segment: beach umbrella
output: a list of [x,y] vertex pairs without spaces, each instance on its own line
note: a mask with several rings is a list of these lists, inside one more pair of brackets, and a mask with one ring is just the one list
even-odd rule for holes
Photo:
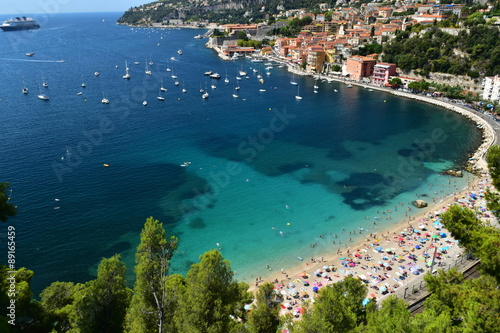
[[436,239],[440,236],[434,234],[435,235],[430,236],[434,239]]
[[391,264],[387,263],[382,264],[386,267],[390,267],[390,265]]
[[379,245],[376,249],[376,251],[382,251],[383,248],[380,246]]
[[341,257],[340,260],[345,260],[347,258],[345,257]]
[[250,310],[251,308],[251,304],[248,304],[244,306],[245,311],[246,310]]
[[384,249],[386,250],[384,251],[389,253],[393,251],[393,249],[392,248],[391,248]]
[[380,286],[379,289],[381,292],[384,292],[388,289],[384,286]]
[[283,295],[286,295],[287,293],[287,291],[286,290],[282,290],[279,292]]
[[325,270],[330,268],[328,267],[330,266],[323,266],[323,270],[324,268]]
[[444,238],[448,235],[446,233],[442,232],[438,235],[440,235],[440,237]]
[[365,299],[362,301],[362,305],[365,306],[371,301],[369,299]]
[[319,287],[315,286],[312,288],[313,292],[318,292],[318,288]]
[[404,238],[402,237],[398,237],[399,242],[400,241],[404,241]]
[[421,246],[420,245],[416,245],[415,248],[417,249],[421,249]]
[[327,276],[327,273],[325,273],[327,272],[323,273],[320,275],[324,278],[328,277]]
[[366,280],[367,278],[365,275],[361,274],[358,276],[361,280]]
[[292,290],[289,290],[289,294],[292,295],[296,295],[297,293],[298,292],[294,289],[290,289]]

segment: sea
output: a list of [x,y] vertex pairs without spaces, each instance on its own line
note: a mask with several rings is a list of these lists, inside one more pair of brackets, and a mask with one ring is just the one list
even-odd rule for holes
[[[168,235],[179,237],[179,247],[171,262],[170,273],[185,274],[204,252],[217,247],[230,262],[236,279],[249,282],[345,247],[416,213],[409,204],[418,197],[432,204],[464,188],[473,177],[453,178],[440,174],[444,169],[461,168],[481,141],[481,133],[475,124],[441,108],[370,89],[294,75],[272,61],[254,62],[245,56],[233,61],[222,61],[214,51],[205,47],[206,39],[194,39],[203,29],[132,28],[115,24],[121,13],[35,14],[43,28],[36,31],[0,32],[0,181],[10,182],[9,201],[18,207],[17,215],[0,225],[2,256],[7,261],[7,226],[15,227],[15,268],[26,267],[36,272],[31,284],[36,296],[54,281],[84,282],[94,278],[100,259],[119,253],[126,264],[129,283],[133,284],[135,252],[145,219],[152,216],[162,222]],[[207,70],[221,74],[219,81],[204,75]],[[210,97],[203,100],[201,90],[208,92]],[[123,79],[127,66],[131,79]],[[38,99],[38,94],[48,95],[49,100]],[[239,71],[248,72],[238,80]],[[104,97],[110,104],[101,104]]]

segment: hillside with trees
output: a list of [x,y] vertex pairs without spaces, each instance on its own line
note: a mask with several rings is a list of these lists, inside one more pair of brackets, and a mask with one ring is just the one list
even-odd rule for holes
[[272,15],[277,14],[282,10],[296,9],[298,8],[319,9],[319,4],[327,3],[332,6],[336,3],[332,0],[268,0],[264,1],[258,0],[223,0],[217,1],[213,0],[203,1],[197,0],[189,2],[172,0],[161,0],[128,9],[118,21],[118,23],[132,25],[158,23],[171,19],[182,19],[186,21],[202,21],[215,22],[223,24],[230,23],[248,23],[264,21],[266,14]]

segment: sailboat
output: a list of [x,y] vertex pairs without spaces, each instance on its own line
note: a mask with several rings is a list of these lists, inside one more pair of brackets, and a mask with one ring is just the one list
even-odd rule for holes
[[109,100],[105,97],[104,91],[103,93],[103,97],[101,101],[102,104],[109,104]]
[[183,87],[182,92],[185,93],[188,91],[185,89],[185,85],[183,81]]
[[25,82],[23,79],[24,88],[22,89],[22,93],[24,94],[28,94],[28,92],[29,92]]
[[42,86],[46,88],[48,88],[48,84],[45,79],[43,75],[42,76]]
[[142,104],[143,106],[147,106],[148,102],[147,101],[143,101]]
[[237,88],[236,87],[234,88],[235,90],[232,95],[234,99],[235,98],[238,98],[239,97],[236,93]]
[[160,91],[164,92],[168,90],[167,89],[163,87],[163,80],[161,76],[161,82]]
[[85,85],[83,78],[83,74],[82,77],[82,82],[81,87],[84,88],[86,87],[86,83]]
[[297,84],[297,95],[294,97],[298,100],[302,100],[302,98],[299,94],[299,87]]
[[41,93],[40,88],[39,89],[39,94],[37,96],[39,99],[44,100],[49,100],[49,97],[46,95]]
[[123,79],[130,79],[131,77],[128,71],[129,70],[127,62],[125,60],[125,76],[124,74]]
[[298,85],[298,84],[295,80],[295,75],[293,75],[293,77],[292,81],[289,82],[293,85]]
[[203,99],[207,99],[209,96],[208,92],[205,92],[202,96]]
[[162,87],[160,87],[159,96],[158,94],[157,99],[160,101],[164,101],[165,99],[164,97],[160,95],[162,90]]
[[149,70],[148,65],[147,59],[146,58],[146,63],[145,74],[149,75],[153,75],[152,74],[151,70]]

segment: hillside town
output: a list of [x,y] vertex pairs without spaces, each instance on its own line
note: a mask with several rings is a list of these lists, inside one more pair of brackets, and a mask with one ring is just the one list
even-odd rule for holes
[[[288,64],[290,68],[309,75],[320,74],[340,77],[348,80],[383,87],[394,87],[397,81],[399,87],[407,87],[412,82],[428,81],[464,87],[467,92],[485,100],[494,101],[500,100],[500,77],[472,78],[466,75],[455,75],[440,73],[423,76],[413,71],[404,71],[399,68],[397,63],[382,62],[382,53],[361,54],[363,50],[370,50],[370,46],[378,46],[380,51],[383,44],[391,41],[397,33],[417,25],[423,26],[419,34],[424,33],[428,28],[451,17],[462,18],[467,16],[463,12],[464,4],[441,4],[437,1],[428,1],[424,3],[407,2],[398,2],[394,5],[383,5],[379,3],[362,3],[359,8],[343,5],[339,8],[330,8],[328,4],[321,4],[319,8],[326,13],[313,13],[303,9],[283,11],[275,17],[266,16],[270,23],[240,24],[207,24],[207,28],[224,30],[225,36],[212,37],[206,45],[218,51],[222,59],[231,60],[243,55],[254,55],[272,57]],[[310,24],[304,25],[296,37],[284,37],[270,36],[269,31],[282,27],[295,18],[301,20],[310,16]],[[239,46],[240,31],[245,31],[247,38],[258,40],[268,39],[272,42],[259,48]],[[457,36],[461,30],[467,29],[460,20],[453,27],[441,28],[444,32]],[[488,18],[490,25],[498,27],[500,23],[500,16]],[[170,23],[182,25],[187,23],[180,20]],[[478,11],[486,16],[489,10],[485,9]],[[278,21],[280,17],[286,17],[286,22]],[[191,23],[199,27],[201,22]],[[390,81],[396,77],[396,81]]]

